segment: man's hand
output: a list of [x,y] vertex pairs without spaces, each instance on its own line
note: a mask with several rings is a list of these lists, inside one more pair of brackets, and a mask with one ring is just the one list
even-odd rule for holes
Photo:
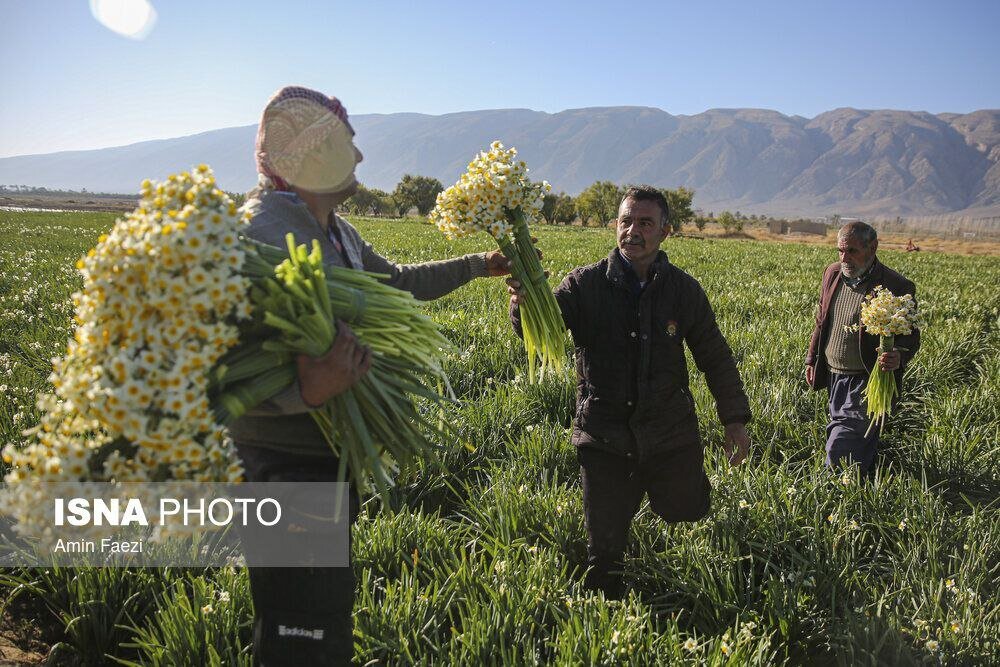
[[730,464],[736,465],[742,462],[746,457],[748,453],[750,442],[749,436],[743,423],[733,423],[725,426],[725,441],[723,447]]
[[510,303],[513,305],[519,305],[524,295],[524,290],[522,289],[520,281],[514,278],[509,278],[505,280],[508,287],[508,292],[510,296]]
[[485,258],[487,272],[490,277],[496,277],[510,274],[510,260],[503,255],[501,251],[488,251]]
[[298,355],[296,362],[301,396],[307,405],[314,408],[319,407],[331,398],[346,391],[363,377],[371,365],[371,353],[369,349],[358,342],[354,334],[347,324],[339,320],[336,322],[338,332],[329,351],[321,357],[312,357],[302,354]]
[[878,359],[878,364],[881,370],[886,371],[894,371],[900,367],[901,361],[901,355],[898,349],[894,348],[892,351],[881,353]]
[[[510,266],[512,262],[499,251],[491,251],[486,253],[485,261],[488,274],[491,277],[497,277],[511,274]],[[541,251],[535,248],[535,250],[540,260],[543,256]],[[537,243],[537,238],[531,237],[532,244]]]
[[808,385],[813,386],[815,377],[815,366],[807,365],[805,368],[805,377]]

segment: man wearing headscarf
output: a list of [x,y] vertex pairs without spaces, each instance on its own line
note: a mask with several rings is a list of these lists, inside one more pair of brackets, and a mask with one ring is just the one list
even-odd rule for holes
[[[335,214],[336,207],[355,193],[358,186],[354,171],[363,156],[353,143],[354,132],[341,101],[303,87],[285,87],[274,94],[264,109],[255,143],[259,183],[247,200],[253,216],[247,234],[253,239],[284,248],[286,233],[293,232],[297,243],[320,242],[325,263],[389,275],[385,282],[424,300],[438,298],[478,277],[509,274],[508,261],[497,251],[420,264],[398,265],[378,254],[350,223]],[[318,359],[300,355],[297,359],[298,379],[293,385],[235,422],[230,429],[249,481],[337,481],[338,461],[308,412],[357,383],[370,368],[371,356],[345,323],[337,322],[338,333],[329,351]],[[254,632],[254,659],[257,666],[349,664],[353,656],[352,613],[355,583],[350,566],[341,568],[250,568],[250,580],[255,609]],[[351,523],[357,518],[359,500],[353,488],[350,493]]]

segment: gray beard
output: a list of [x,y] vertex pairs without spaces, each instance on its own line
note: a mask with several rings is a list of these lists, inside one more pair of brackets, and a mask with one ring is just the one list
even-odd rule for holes
[[852,276],[845,271],[842,262],[840,270],[843,277],[851,287],[854,287],[861,283],[867,276],[871,269],[876,258],[873,256],[867,265],[858,271]]

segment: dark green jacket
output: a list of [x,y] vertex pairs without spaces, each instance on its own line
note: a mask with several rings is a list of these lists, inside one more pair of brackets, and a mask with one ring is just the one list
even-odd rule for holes
[[[676,448],[700,443],[694,403],[688,384],[688,371],[684,351],[685,342],[716,400],[718,415],[723,424],[750,421],[751,412],[731,350],[720,331],[707,298],[698,281],[670,263],[662,250],[651,267],[651,278],[641,292],[632,270],[626,266],[616,248],[604,261],[572,271],[554,292],[566,325],[575,342],[577,385],[576,421],[572,439],[574,445],[592,447],[641,459]],[[521,332],[518,308],[511,307],[511,318],[516,331]]]

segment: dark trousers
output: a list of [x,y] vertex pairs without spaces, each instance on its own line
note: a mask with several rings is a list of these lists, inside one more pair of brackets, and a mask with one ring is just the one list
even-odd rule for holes
[[651,510],[667,522],[694,521],[706,515],[709,509],[711,488],[703,467],[703,446],[697,445],[666,452],[638,463],[632,458],[581,446],[577,451],[581,472],[585,518],[588,537],[588,571],[584,583],[586,589],[603,591],[606,597],[617,599],[623,595],[622,561],[631,523],[645,494],[649,495]]
[[865,374],[853,375],[844,375],[831,373],[828,384],[830,421],[827,426],[826,461],[828,467],[835,468],[841,465],[859,464],[863,474],[870,474],[874,472],[874,464],[879,442],[878,427],[873,428],[870,433],[866,436],[870,421],[866,414],[863,395],[869,377]]
[[[354,649],[352,614],[355,595],[355,579],[352,567],[248,567],[254,610],[254,665],[262,667],[329,665],[351,665]],[[249,482],[336,481],[338,460],[335,456],[304,456],[237,444]],[[350,493],[350,524],[356,521],[359,509],[359,500],[352,486]]]

